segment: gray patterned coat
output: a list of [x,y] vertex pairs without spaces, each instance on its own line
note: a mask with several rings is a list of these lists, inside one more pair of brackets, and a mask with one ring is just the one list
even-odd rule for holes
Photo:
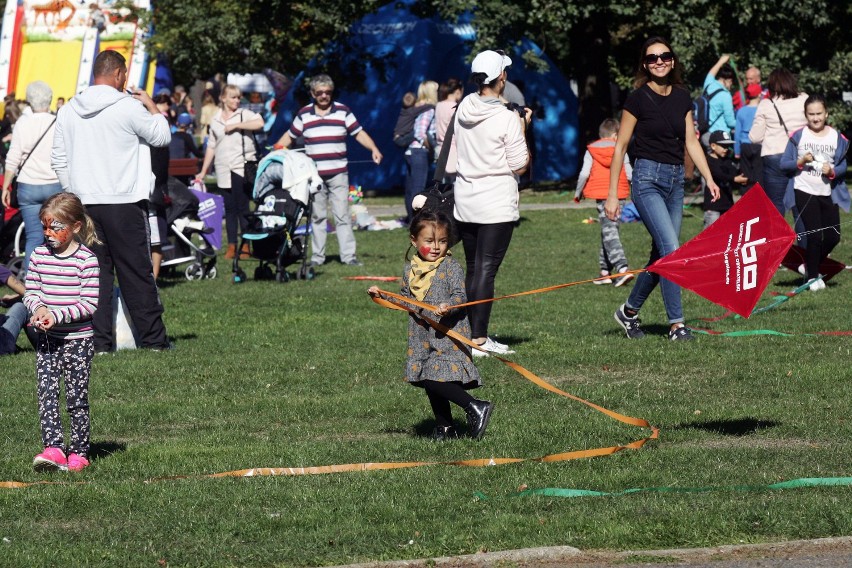
[[[444,382],[460,382],[467,388],[474,388],[481,385],[481,380],[477,369],[471,359],[470,348],[437,331],[419,318],[409,314],[408,348],[405,373],[406,381],[414,383],[425,380]],[[467,302],[464,273],[460,264],[453,257],[447,257],[437,269],[429,289],[424,298],[424,302],[436,306],[442,303],[455,305]],[[466,309],[453,311],[439,320],[432,312],[425,311],[424,315],[438,321],[466,338],[470,338],[471,331]],[[409,298],[414,298],[409,289],[410,263],[406,263],[404,270],[401,294]]]

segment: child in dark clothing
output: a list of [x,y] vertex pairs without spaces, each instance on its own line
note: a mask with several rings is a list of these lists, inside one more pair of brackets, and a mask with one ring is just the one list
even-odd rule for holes
[[[425,390],[437,422],[432,437],[441,441],[458,437],[454,427],[450,402],[454,403],[465,410],[470,437],[480,439],[484,433],[494,406],[491,402],[474,398],[466,391],[480,386],[482,382],[478,371],[472,362],[470,347],[431,326],[415,314],[409,316],[408,351],[405,372],[406,381]],[[418,313],[435,320],[466,338],[470,339],[470,326],[466,311],[453,307],[467,302],[463,268],[449,253],[449,244],[452,238],[452,219],[443,213],[423,208],[410,223],[410,243],[416,252],[403,269],[402,296],[438,307],[433,313],[418,307]],[[380,295],[380,290],[374,286],[367,291],[374,297]]]
[[728,131],[713,131],[710,136],[710,147],[708,165],[714,181],[718,184],[720,192],[719,199],[713,202],[709,189],[705,188],[704,193],[704,228],[708,227],[733,206],[733,184],[745,185],[749,179],[740,173],[731,160],[730,153],[734,143]]
[[192,117],[187,113],[181,113],[177,118],[176,123],[177,129],[172,135],[169,147],[169,154],[171,159],[184,159],[194,156],[199,159],[203,157],[203,152],[198,148],[192,135],[188,133],[188,129],[192,124]]
[[411,92],[407,92],[403,97],[401,110],[393,132],[393,140],[395,144],[401,148],[407,149],[414,140],[414,125],[417,118],[420,114],[435,107],[431,105],[423,105],[415,106],[417,99],[416,95]]

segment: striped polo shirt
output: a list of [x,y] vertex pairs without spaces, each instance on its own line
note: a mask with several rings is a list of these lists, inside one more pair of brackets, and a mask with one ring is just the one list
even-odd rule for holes
[[348,106],[334,102],[326,115],[318,115],[313,104],[306,106],[299,110],[288,132],[293,140],[303,135],[305,143],[306,154],[312,158],[316,163],[319,174],[325,179],[347,171],[347,154],[346,141],[347,135],[356,135],[363,129]]
[[97,308],[99,293],[99,266],[97,258],[89,248],[81,244],[73,254],[63,257],[55,255],[46,245],[39,245],[31,256],[26,281],[25,304],[31,314],[41,306],[48,307],[57,323],[48,332],[49,336],[65,339],[78,339],[93,336],[92,318]]

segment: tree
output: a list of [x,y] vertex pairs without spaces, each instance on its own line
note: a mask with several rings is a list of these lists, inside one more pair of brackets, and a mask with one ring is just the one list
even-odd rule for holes
[[[424,0],[412,4],[412,9],[425,15],[437,13],[451,19],[470,10],[477,33],[472,50],[517,47],[522,36],[534,40],[565,74],[575,77],[582,90],[580,94],[583,129],[591,136],[598,117],[612,111],[610,82],[625,90],[631,85],[639,46],[650,34],[668,36],[687,70],[690,83],[700,87],[705,73],[722,53],[732,53],[741,70],[756,64],[765,74],[781,65],[799,73],[803,89],[823,92],[831,102],[832,121],[844,127],[852,125],[852,107],[840,103],[842,90],[852,84],[852,52],[848,31],[852,25],[852,3],[832,0],[768,0],[764,2],[742,2],[738,0],[637,0],[631,2],[572,0]],[[184,80],[223,70],[258,70],[267,66],[291,75],[297,73],[332,40],[343,37],[353,22],[385,3],[377,0],[290,2],[286,0],[261,0],[239,3],[228,0],[185,0],[157,3],[154,18],[156,32],[151,41],[154,52],[167,54],[176,76]],[[532,52],[520,54],[529,65],[542,63]]]
[[380,3],[376,0],[294,2],[286,0],[254,0],[250,2],[235,2],[231,0],[183,0],[179,2],[156,2],[153,17],[155,32],[148,42],[153,53],[166,56],[176,77],[184,81],[198,77],[206,77],[220,71],[251,72],[268,67],[287,74],[295,74],[331,40],[346,32],[351,23],[377,7]]

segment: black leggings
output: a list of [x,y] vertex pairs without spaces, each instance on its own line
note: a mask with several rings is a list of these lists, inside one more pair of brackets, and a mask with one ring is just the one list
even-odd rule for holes
[[442,427],[451,426],[453,423],[450,402],[452,402],[464,409],[472,402],[477,400],[469,394],[459,382],[442,382],[425,380],[417,385],[422,386],[426,392],[436,419],[437,426]]
[[[493,298],[495,287],[494,283],[497,272],[506,254],[516,222],[510,222],[491,224],[459,223],[457,225],[465,253],[467,270],[466,275],[466,290],[468,301],[472,301]],[[468,314],[471,326],[471,338],[487,337],[492,303],[489,302],[468,307]]]
[[224,201],[227,239],[228,244],[237,244],[239,233],[247,232],[249,228],[250,198],[245,186],[245,179],[231,170],[230,174],[231,182],[231,189],[219,189]]
[[805,255],[806,273],[808,279],[816,278],[819,274],[819,265],[837,245],[840,240],[840,219],[838,206],[833,203],[830,196],[818,196],[809,194],[799,190],[795,190],[795,198],[800,218],[806,231],[816,231],[807,235],[806,256]]

